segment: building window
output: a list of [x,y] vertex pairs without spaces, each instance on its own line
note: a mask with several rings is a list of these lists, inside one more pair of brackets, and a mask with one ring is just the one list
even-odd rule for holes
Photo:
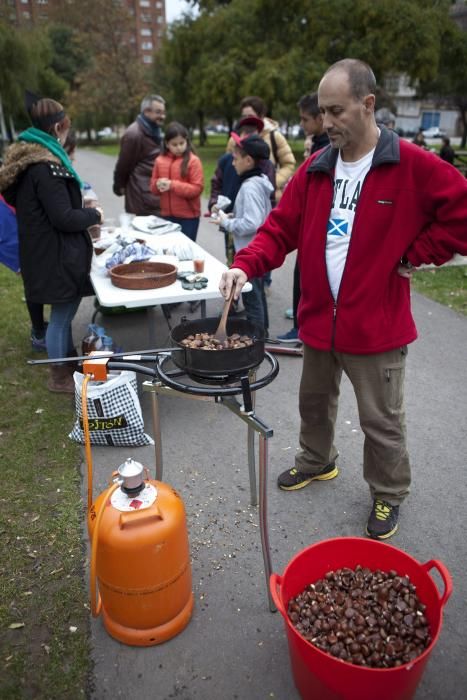
[[423,111],[422,116],[421,122],[421,126],[422,130],[430,129],[428,128],[432,127],[439,127],[440,121],[440,112],[436,111]]
[[26,19],[30,19],[31,17],[30,12],[28,11],[23,11],[22,14],[23,18]]
[[37,4],[40,5],[44,5],[48,4],[48,0],[36,0]]
[[152,41],[144,41],[146,42],[142,42],[141,47],[144,50],[151,50],[153,49],[153,45]]
[[164,33],[162,30],[158,30],[157,32],[157,36],[160,37],[161,37],[165,34]]
[[158,9],[162,9],[163,5],[163,3],[159,1],[156,1],[155,3],[155,7]]
[[162,23],[164,22],[164,18],[160,15],[158,16],[157,17],[157,23],[161,24]]
[[24,4],[29,4],[29,0],[21,0],[21,3]]
[[152,18],[150,14],[148,14],[142,13],[140,16],[140,20],[143,22],[150,23],[152,22]]
[[144,28],[140,30],[141,37],[142,36],[152,36],[152,32],[151,29],[147,28]]
[[140,0],[139,4],[141,8],[142,7],[150,7],[150,1],[148,0]]
[[152,56],[150,55],[144,55],[143,58],[143,62],[148,64],[151,63],[152,63]]

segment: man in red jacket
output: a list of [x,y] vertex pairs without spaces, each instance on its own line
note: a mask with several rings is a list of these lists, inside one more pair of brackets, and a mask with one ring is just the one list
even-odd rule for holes
[[340,382],[343,370],[351,380],[357,399],[360,424],[365,435],[363,470],[374,503],[365,530],[369,536],[380,540],[392,536],[398,528],[399,507],[409,492],[411,476],[406,441],[403,385],[407,345],[418,337],[410,306],[410,278],[412,269],[423,263],[443,264],[457,252],[467,255],[467,182],[458,172],[435,155],[402,140],[393,132],[376,124],[374,113],[376,82],[371,68],[360,60],[344,59],[329,67],[319,85],[318,98],[330,146],[311,156],[298,170],[281,199],[249,245],[237,253],[233,267],[223,275],[219,289],[226,297],[234,283],[236,297],[247,280],[280,266],[289,252],[297,248],[301,279],[301,296],[298,318],[304,353],[299,399],[301,420],[300,449],[293,468],[279,475],[278,487],[287,491],[299,490],[315,480],[329,480],[338,475],[334,434]]

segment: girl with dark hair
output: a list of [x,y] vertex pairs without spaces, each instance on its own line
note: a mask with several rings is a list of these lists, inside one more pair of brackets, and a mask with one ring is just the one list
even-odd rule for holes
[[[27,93],[27,107],[33,126],[20,134],[17,142],[8,148],[0,174],[0,190],[8,203],[16,208],[18,228],[20,265],[28,304],[51,304],[49,324],[46,333],[46,349],[50,359],[76,355],[72,337],[71,324],[83,296],[93,293],[89,277],[92,255],[92,245],[87,228],[102,222],[104,214],[100,208],[84,208],[82,198],[81,181],[63,147],[67,137],[71,123],[61,104],[49,98],[39,98]],[[51,365],[48,389],[54,392],[75,393],[70,364]]]
[[201,196],[204,186],[204,179],[202,165],[200,159],[194,154],[187,129],[181,123],[173,122],[168,125],[165,133],[162,153],[155,159],[151,180],[151,192],[160,195],[161,213],[165,219],[180,224],[183,233],[195,242],[198,230],[201,208]]

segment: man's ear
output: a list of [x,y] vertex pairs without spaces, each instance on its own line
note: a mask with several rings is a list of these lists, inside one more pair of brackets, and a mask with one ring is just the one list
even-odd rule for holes
[[365,111],[370,112],[374,112],[375,106],[375,95],[373,94],[368,94],[363,100]]

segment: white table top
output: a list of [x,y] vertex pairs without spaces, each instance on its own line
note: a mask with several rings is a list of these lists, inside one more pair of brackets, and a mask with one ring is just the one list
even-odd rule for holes
[[[180,279],[168,286],[154,289],[138,290],[123,289],[113,285],[108,275],[93,262],[91,273],[91,280],[100,306],[109,307],[124,306],[128,308],[132,308],[199,300],[218,299],[222,298],[218,288],[220,279],[227,267],[197,244],[192,242],[181,232],[171,233],[160,236],[153,236],[144,234],[139,231],[131,232],[151,245],[151,239],[159,246],[162,242],[170,246],[178,243],[191,244],[195,257],[201,254],[205,261],[205,265],[203,275],[209,280],[206,288],[199,290],[183,290]],[[179,261],[171,256],[158,256],[151,257],[151,260],[173,262],[181,270],[193,270],[193,260]],[[251,286],[248,282],[243,291],[250,291]]]

